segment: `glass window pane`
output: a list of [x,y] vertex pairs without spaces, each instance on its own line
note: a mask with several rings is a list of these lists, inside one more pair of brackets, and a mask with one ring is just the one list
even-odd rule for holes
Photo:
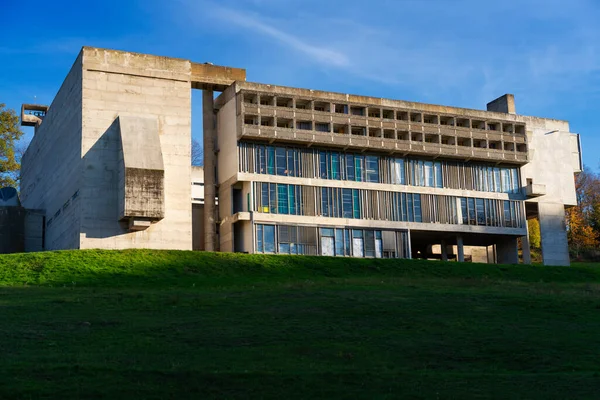
[[280,243],[279,246],[279,253],[284,254],[290,254],[290,244],[288,243]]
[[364,163],[364,157],[362,156],[355,156],[355,173],[356,181],[364,181],[363,177]]
[[433,163],[432,161],[431,161],[425,161],[424,164],[425,185],[425,186],[429,187],[433,187],[434,185]]
[[379,170],[378,157],[374,156],[367,156],[366,159],[366,172],[367,182],[379,183]]
[[320,177],[322,179],[326,179],[328,178],[327,169],[327,154],[324,150],[319,153]]
[[356,229],[352,230],[352,234],[353,238],[362,238],[363,236],[363,230],[359,230]]
[[260,224],[256,226],[257,252],[261,252],[260,253],[264,252],[263,237],[263,226],[264,225]]
[[322,188],[321,189],[321,201],[322,215],[327,217],[330,216],[329,197],[329,192],[328,188],[324,187]]
[[266,174],[266,164],[267,166],[266,159],[266,151],[265,146],[258,146],[258,161],[257,172],[261,174]]
[[277,184],[278,198],[278,213],[281,214],[288,214],[289,210],[288,205],[288,185],[282,184]]
[[501,184],[500,169],[496,167],[494,169],[494,184],[495,192],[501,192]]
[[258,211],[265,213],[269,213],[269,184],[267,183],[262,183],[261,186],[261,204],[262,208]]
[[435,187],[439,188],[443,188],[443,183],[442,166],[440,162],[436,162],[434,163],[435,177]]
[[297,215],[296,198],[296,186],[294,185],[289,185],[288,188],[289,211],[289,214],[293,215]]
[[346,155],[346,179],[350,181],[355,181],[355,165],[354,156],[352,155]]
[[287,175],[287,163],[286,152],[285,148],[278,147],[275,149],[276,159],[276,167],[277,175],[279,175],[283,176]]
[[518,192],[520,188],[520,184],[518,176],[518,169],[516,168],[511,168],[511,177],[512,189],[512,193],[516,193]]
[[476,199],[476,203],[477,223],[479,225],[485,225],[485,213],[484,200],[482,199]]
[[419,194],[414,194],[413,196],[414,208],[415,222],[422,222],[421,205],[421,195]]
[[462,198],[460,199],[461,203],[462,223],[466,225],[469,221],[468,220],[468,215],[467,200],[466,198]]
[[321,233],[321,236],[324,237],[333,237],[334,235],[334,229],[332,228],[322,228],[320,229]]
[[350,231],[349,229],[345,229],[344,231],[345,241],[345,254],[346,256],[350,256],[351,254],[351,246]]
[[264,252],[267,253],[274,253],[275,251],[275,226],[273,225],[264,225]]
[[336,152],[332,152],[334,153],[331,153],[331,179],[339,180],[341,179],[340,168],[340,154]]
[[344,254],[344,244],[343,229],[336,229],[335,232],[335,255],[338,256],[343,256]]
[[365,239],[364,243],[365,247],[365,256],[368,257],[375,257],[375,244],[374,231],[368,230],[366,230],[364,234],[365,236],[364,240]]
[[275,151],[274,147],[270,146],[267,146],[267,174],[274,175],[275,173]]
[[353,218],[358,219],[360,219],[361,215],[361,213],[360,198],[358,189],[353,189]]
[[472,225],[476,225],[476,217],[475,204],[475,200],[472,198],[468,198],[468,203],[469,211],[468,209],[469,217],[469,224]]
[[269,184],[269,198],[270,196],[269,202],[270,200],[269,205],[270,213],[276,213],[277,211],[277,199],[276,188],[276,184]]
[[295,160],[296,154],[296,150],[288,149],[287,152],[287,169],[288,167],[287,175],[290,176],[297,176],[296,173],[296,165]]
[[350,189],[343,189],[342,191],[343,203],[343,217],[346,218],[353,218],[353,207],[352,190]]
[[407,221],[412,222],[414,222],[414,217],[413,202],[413,198],[412,194],[408,193],[406,197],[407,201],[407,209],[408,213],[407,217]]
[[511,227],[512,225],[511,221],[510,208],[510,201],[504,201],[504,219],[505,227]]

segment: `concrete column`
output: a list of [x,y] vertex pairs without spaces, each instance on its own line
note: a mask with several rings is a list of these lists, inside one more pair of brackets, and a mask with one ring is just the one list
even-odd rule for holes
[[456,238],[457,246],[457,252],[458,262],[463,262],[465,261],[464,254],[464,245],[462,236],[458,235]]
[[448,257],[447,246],[446,240],[442,240],[441,243],[441,260],[444,261],[448,261]]
[[529,235],[521,237],[522,245],[523,264],[531,264],[531,254],[530,250]]
[[499,264],[518,264],[518,248],[517,237],[513,237],[507,236],[499,239],[496,245],[497,256],[497,260]]
[[216,213],[215,200],[215,179],[216,157],[215,152],[216,126],[216,120],[214,112],[214,95],[212,90],[203,90],[203,135],[204,157],[204,230],[205,235],[204,240],[206,251],[214,251],[216,238],[215,217]]
[[559,203],[548,203],[538,202],[538,210],[540,225],[541,240],[543,261],[544,265],[570,266],[570,262],[568,248],[565,219],[564,205]]

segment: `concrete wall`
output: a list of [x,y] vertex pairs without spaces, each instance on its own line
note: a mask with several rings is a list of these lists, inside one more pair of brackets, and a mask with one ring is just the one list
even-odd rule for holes
[[45,249],[50,250],[80,248],[79,238],[81,218],[80,202],[76,194],[81,189],[82,167],[81,149],[82,137],[82,62],[83,54],[80,54],[58,92],[47,113],[42,125],[38,128],[22,160],[21,177],[21,198],[24,208],[45,210],[46,218],[46,232]]
[[[192,249],[192,219],[190,178],[191,122],[190,61],[92,48],[83,48],[83,98],[82,107],[83,119],[82,142],[83,176],[81,192],[82,203],[81,248],[120,248]],[[137,232],[129,232],[127,224],[118,221],[118,153],[120,144],[118,126],[115,122],[119,116],[157,118],[164,166],[165,218],[144,230]]]

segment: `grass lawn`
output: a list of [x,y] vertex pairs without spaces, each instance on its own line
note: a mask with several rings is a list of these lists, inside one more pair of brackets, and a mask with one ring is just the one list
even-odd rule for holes
[[107,398],[113,399],[252,398],[282,399],[343,398],[383,399],[387,398],[440,399],[485,398],[596,399],[600,397],[600,265],[580,264],[570,267],[504,266],[399,260],[340,259],[320,257],[268,256],[142,250],[138,251],[74,251],[0,256],[0,399],[74,399]]

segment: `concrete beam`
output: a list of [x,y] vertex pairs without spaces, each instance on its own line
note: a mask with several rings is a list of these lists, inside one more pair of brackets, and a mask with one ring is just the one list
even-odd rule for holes
[[463,237],[459,235],[459,236],[456,237],[457,245],[457,257],[458,257],[457,261],[459,262],[463,262],[465,261],[464,254],[464,246]]
[[194,89],[223,91],[233,83],[236,81],[246,81],[246,69],[235,68],[224,66],[219,66],[208,63],[201,64],[199,63],[191,63],[191,82]]

